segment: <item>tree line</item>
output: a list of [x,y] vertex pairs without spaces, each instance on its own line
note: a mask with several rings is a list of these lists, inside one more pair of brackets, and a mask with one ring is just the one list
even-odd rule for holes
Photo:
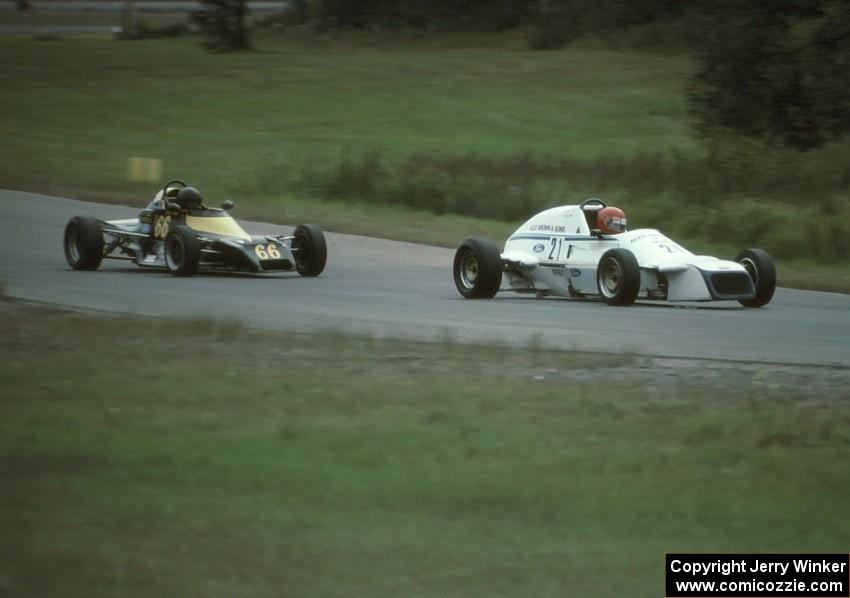
[[[545,50],[558,49],[586,35],[598,33],[614,36],[633,27],[652,25],[670,32],[696,56],[697,67],[688,88],[689,105],[697,128],[703,135],[741,134],[771,142],[776,141],[804,151],[815,148],[850,133],[850,0],[305,0],[292,0],[284,19],[322,31],[345,30],[498,31],[525,29],[531,49]],[[204,27],[213,50],[243,49],[249,46],[244,29],[245,0],[203,0],[209,7]]]

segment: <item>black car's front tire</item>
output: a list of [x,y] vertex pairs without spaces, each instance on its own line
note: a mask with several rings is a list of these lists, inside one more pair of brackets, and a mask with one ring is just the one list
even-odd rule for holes
[[772,258],[765,250],[753,248],[741,251],[734,260],[745,268],[752,279],[756,292],[755,296],[751,299],[739,300],[742,305],[752,308],[757,308],[766,305],[773,297],[776,285],[776,269]]
[[325,268],[327,257],[327,247],[324,235],[320,227],[315,224],[304,224],[296,227],[293,234],[292,247],[298,273],[302,276],[309,277],[318,276]]
[[166,236],[165,245],[165,259],[167,268],[172,275],[179,276],[192,276],[197,272],[200,260],[200,242],[192,229],[184,225],[178,225]]
[[95,218],[87,216],[74,216],[66,226],[64,236],[64,249],[66,260],[73,270],[93,270],[98,268],[102,261],[104,243],[101,225]]

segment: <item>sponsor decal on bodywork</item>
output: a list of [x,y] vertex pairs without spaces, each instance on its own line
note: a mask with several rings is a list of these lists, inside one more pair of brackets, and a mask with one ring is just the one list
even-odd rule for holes
[[547,231],[552,232],[561,233],[565,232],[565,225],[535,224],[529,227],[529,230],[534,231]]

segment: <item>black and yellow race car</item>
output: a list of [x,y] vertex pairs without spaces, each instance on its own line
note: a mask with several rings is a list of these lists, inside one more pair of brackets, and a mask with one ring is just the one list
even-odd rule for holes
[[206,207],[198,190],[178,180],[172,180],[163,187],[137,218],[105,221],[88,216],[75,216],[67,224],[64,235],[64,249],[67,262],[74,270],[93,270],[99,267],[103,259],[117,259],[131,261],[142,267],[164,268],[176,276],[190,276],[201,270],[243,271],[256,273],[297,271],[301,276],[318,276],[326,265],[327,249],[323,232],[317,224],[298,225],[291,235],[250,235],[228,214],[234,204],[227,199],[220,208]]

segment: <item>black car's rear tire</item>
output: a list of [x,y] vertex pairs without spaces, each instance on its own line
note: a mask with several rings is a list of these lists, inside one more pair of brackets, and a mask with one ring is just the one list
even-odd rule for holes
[[177,225],[165,238],[165,259],[167,268],[172,275],[179,276],[192,276],[197,272],[200,260],[200,243],[194,231],[186,225]]
[[73,270],[93,270],[98,268],[102,261],[104,244],[102,228],[100,224],[95,218],[87,216],[74,216],[66,226],[64,236],[64,249],[66,260]]
[[597,268],[597,286],[600,294],[608,305],[628,306],[634,303],[639,293],[641,279],[640,268],[636,258],[631,251],[621,248],[614,248],[605,252],[600,259]]
[[304,224],[296,227],[293,234],[294,238],[291,245],[296,263],[296,269],[301,276],[310,277],[318,276],[325,268],[327,257],[327,247],[324,235],[320,227],[315,224]]
[[766,305],[773,297],[776,285],[776,269],[772,258],[765,250],[754,248],[741,251],[734,260],[744,266],[753,281],[756,293],[752,299],[738,300],[742,305],[752,308],[757,308]]
[[454,258],[453,269],[454,281],[457,289],[462,296],[468,299],[493,298],[500,289],[502,277],[502,261],[498,247],[493,241],[472,238],[464,241],[457,250]]

